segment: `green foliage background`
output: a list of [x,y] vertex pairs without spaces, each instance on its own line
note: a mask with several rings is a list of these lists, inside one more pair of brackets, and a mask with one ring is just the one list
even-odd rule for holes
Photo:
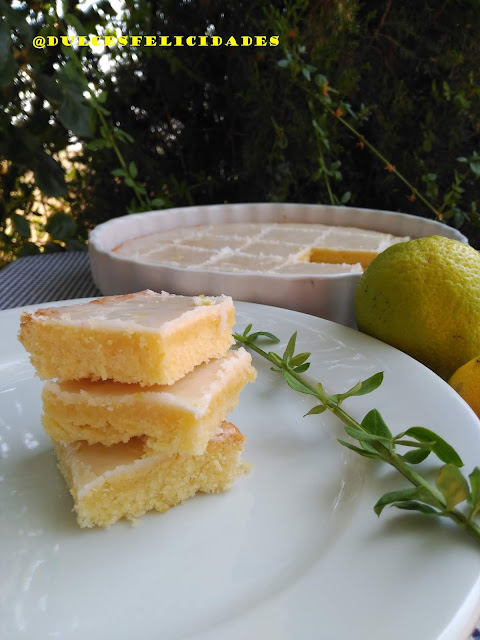
[[[2,262],[40,251],[82,250],[89,227],[113,217],[138,210],[203,203],[266,201],[335,203],[394,210],[441,219],[465,232],[476,247],[480,244],[478,221],[480,162],[480,4],[475,0],[444,1],[330,0],[280,2],[199,0],[182,1],[125,0],[118,15],[109,1],[85,4],[64,0],[57,15],[57,3],[0,1],[0,249]],[[36,50],[32,45],[34,35],[89,34],[116,34],[116,29],[125,35],[188,35],[217,34],[224,37],[261,34],[281,36],[278,47],[112,47],[107,50],[108,65],[99,65],[100,55],[85,47],[76,49],[61,45]],[[365,146],[362,136],[389,161],[383,162]],[[396,176],[399,171],[419,192],[413,192]],[[417,195],[421,194],[432,204],[429,209]],[[76,152],[64,150],[76,142]],[[354,126],[357,136],[344,125]]]

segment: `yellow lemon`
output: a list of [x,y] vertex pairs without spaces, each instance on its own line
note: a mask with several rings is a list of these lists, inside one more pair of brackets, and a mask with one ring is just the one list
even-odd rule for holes
[[480,255],[474,248],[461,242],[438,236],[431,236],[393,245],[377,256],[363,274],[356,292],[355,303],[355,313],[358,329],[396,347],[422,362],[447,380],[456,369],[480,353]]
[[480,418],[480,355],[461,366],[453,375],[450,379],[449,383],[469,405]]

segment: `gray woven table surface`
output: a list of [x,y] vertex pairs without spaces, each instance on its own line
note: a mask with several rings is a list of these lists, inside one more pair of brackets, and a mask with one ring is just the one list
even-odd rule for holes
[[15,307],[61,300],[89,297],[101,295],[99,291],[94,284],[90,274],[88,256],[86,252],[67,252],[20,258],[0,271],[0,309],[6,309]]
[[[90,272],[88,256],[87,252],[68,252],[21,258],[0,271],[0,309],[5,309],[35,304],[40,304],[55,301],[99,296],[101,294],[94,284]],[[473,631],[471,638],[480,639],[480,627]],[[352,630],[354,637],[354,624]]]

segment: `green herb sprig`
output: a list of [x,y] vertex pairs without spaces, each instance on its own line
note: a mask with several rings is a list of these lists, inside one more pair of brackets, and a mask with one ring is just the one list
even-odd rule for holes
[[[374,510],[378,516],[387,505],[428,515],[448,518],[480,543],[480,528],[474,519],[480,511],[480,468],[476,466],[469,476],[469,483],[460,470],[464,464],[455,449],[437,434],[427,428],[415,426],[394,436],[377,409],[371,409],[360,423],[342,408],[343,401],[351,397],[364,395],[375,391],[383,382],[383,372],[378,373],[358,383],[346,392],[329,395],[320,382],[312,383],[301,375],[311,366],[308,360],[311,353],[304,352],[295,354],[297,332],[292,335],[282,356],[272,351],[265,351],[257,345],[258,340],[280,342],[279,338],[270,332],[263,331],[251,332],[251,323],[242,334],[234,333],[235,340],[257,353],[273,365],[272,370],[281,374],[289,386],[295,391],[313,396],[319,401],[305,416],[320,414],[328,410],[341,420],[348,435],[358,442],[358,446],[339,438],[340,444],[364,457],[381,460],[393,467],[414,486],[386,493],[375,503]],[[432,453],[443,463],[433,485],[411,466],[423,462]],[[463,510],[455,508],[462,503],[467,507]],[[397,447],[402,447],[402,452],[398,451]]]

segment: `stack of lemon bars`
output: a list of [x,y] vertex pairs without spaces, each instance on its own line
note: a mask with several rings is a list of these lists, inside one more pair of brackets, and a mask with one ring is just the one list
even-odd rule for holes
[[43,427],[52,440],[60,469],[72,494],[78,522],[81,527],[108,526],[122,518],[133,519],[152,509],[162,512],[198,493],[226,491],[249,466],[241,459],[245,438],[235,426],[224,420],[237,404],[242,387],[257,376],[249,355],[243,348],[229,350],[233,343],[234,306],[230,297],[187,297],[148,291],[104,298],[70,306],[53,307],[22,315],[19,338],[28,352],[40,378],[48,379],[43,389]]

